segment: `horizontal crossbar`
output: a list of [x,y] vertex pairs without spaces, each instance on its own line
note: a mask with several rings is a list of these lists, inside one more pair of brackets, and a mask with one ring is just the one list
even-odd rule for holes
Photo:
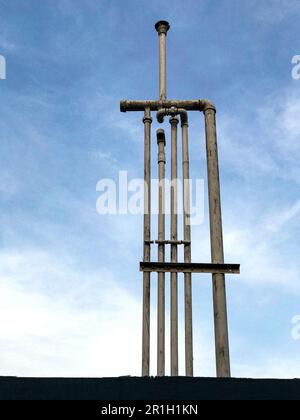
[[198,100],[167,100],[163,101],[151,100],[122,100],[120,103],[120,108],[121,112],[138,111],[144,111],[147,107],[152,111],[157,111],[162,108],[172,108],[170,107],[182,108],[188,111],[204,111],[209,108],[215,109],[214,105],[210,101],[203,99]]
[[180,240],[155,240],[157,241],[151,240],[146,240],[143,242],[147,245],[157,244],[160,245],[191,245],[191,243],[190,241]]
[[145,272],[185,273],[201,273],[224,274],[240,274],[240,264],[225,264],[203,263],[164,263],[144,262],[140,262],[140,271]]
[[156,242],[155,240],[155,244],[162,245],[190,245],[191,243],[190,241],[176,240],[162,240],[164,241],[157,240]]

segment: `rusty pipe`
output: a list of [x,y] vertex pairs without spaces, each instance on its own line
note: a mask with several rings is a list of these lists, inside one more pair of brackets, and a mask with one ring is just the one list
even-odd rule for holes
[[[190,212],[190,193],[189,155],[188,132],[188,113],[184,110],[180,110],[182,133],[182,164],[183,186],[183,207],[184,205],[183,214],[184,220],[183,224],[184,230],[184,240],[186,243],[184,246],[184,263],[191,263],[191,235]],[[193,377],[193,329],[192,306],[192,280],[191,273],[184,273],[185,317],[185,354],[186,376]]]
[[164,121],[165,116],[169,116],[174,117],[178,115],[180,115],[181,119],[181,124],[185,123],[186,125],[188,122],[188,115],[186,110],[182,108],[178,108],[174,106],[170,108],[162,108],[158,110],[156,115],[158,123],[163,123]]
[[[209,198],[210,224],[211,249],[212,263],[224,263],[223,239],[221,205],[218,154],[217,142],[215,109],[207,108],[205,112],[206,143],[207,153],[208,186]],[[216,358],[217,372],[217,377],[231,377],[230,364],[229,340],[226,295],[225,274],[213,274],[213,291],[214,311],[215,333]]]
[[[171,207],[171,230],[170,234],[171,238],[171,262],[174,263],[178,262],[178,246],[176,242],[178,239],[178,175],[178,164],[177,151],[178,147],[177,142],[177,129],[179,121],[178,116],[173,116],[170,118],[171,130]],[[171,300],[170,304],[171,310],[171,317],[170,321],[171,327],[171,376],[178,376],[178,273],[170,273],[171,283]]]
[[[151,125],[152,123],[151,112],[148,107],[145,111],[143,120],[144,126],[144,259],[145,262],[151,262]],[[142,376],[149,376],[150,372],[150,297],[151,277],[151,273],[143,273],[143,321],[142,344]]]
[[[158,262],[165,262],[165,246],[163,242],[165,239],[165,176],[166,156],[165,149],[166,143],[164,130],[159,129],[157,132],[158,154],[159,189],[159,203],[158,226],[158,240],[161,241],[158,247]],[[157,345],[157,376],[165,376],[165,273],[160,272],[158,275],[158,317],[157,326],[158,330]]]
[[157,111],[162,108],[172,108],[170,107],[182,108],[188,111],[198,111],[203,112],[209,109],[216,109],[215,105],[210,101],[206,99],[200,99],[196,100],[148,100],[150,101],[144,100],[121,100],[120,105],[120,112],[144,111],[146,108],[150,108],[151,111]]
[[167,32],[168,32],[170,28],[170,24],[166,21],[160,21],[156,23],[155,28],[158,33],[159,37],[159,96],[160,100],[165,100],[167,95],[166,92],[166,40]]

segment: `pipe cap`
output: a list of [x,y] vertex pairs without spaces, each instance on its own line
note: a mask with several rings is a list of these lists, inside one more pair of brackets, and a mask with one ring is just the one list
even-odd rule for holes
[[158,144],[162,142],[165,144],[166,144],[165,133],[166,132],[162,129],[158,129],[156,133],[157,135],[157,142]]
[[167,34],[170,28],[170,26],[169,22],[162,20],[155,24],[155,28],[158,33],[160,34],[162,33]]

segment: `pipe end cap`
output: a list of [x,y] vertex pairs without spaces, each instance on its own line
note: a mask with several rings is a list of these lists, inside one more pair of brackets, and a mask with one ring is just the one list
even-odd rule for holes
[[165,133],[164,129],[158,129],[156,133],[157,137],[157,142],[158,144],[162,142],[165,144],[166,144]]
[[155,28],[159,35],[160,34],[162,33],[167,34],[170,28],[170,26],[169,22],[162,20],[160,21],[159,21],[155,24]]
[[123,113],[127,112],[127,101],[125,100],[121,100],[120,103],[120,112],[124,112]]

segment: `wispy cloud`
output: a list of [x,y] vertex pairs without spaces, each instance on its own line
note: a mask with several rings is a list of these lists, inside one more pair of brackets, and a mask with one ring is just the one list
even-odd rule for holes
[[278,213],[267,218],[265,227],[270,230],[275,232],[278,231],[295,218],[300,214],[300,200],[294,204]]
[[299,4],[298,0],[251,0],[247,2],[247,7],[249,7],[251,14],[259,21],[272,24],[280,22],[291,15],[299,14]]
[[285,92],[277,92],[272,94],[260,105],[255,110],[253,124],[249,124],[249,121],[243,120],[242,116],[238,118],[223,114],[220,119],[219,132],[221,155],[224,160],[223,166],[230,171],[234,171],[238,174],[245,177],[253,177],[266,176],[289,180],[299,183],[300,181],[299,161],[300,153],[300,130],[299,117],[300,101],[296,90],[287,89]]

